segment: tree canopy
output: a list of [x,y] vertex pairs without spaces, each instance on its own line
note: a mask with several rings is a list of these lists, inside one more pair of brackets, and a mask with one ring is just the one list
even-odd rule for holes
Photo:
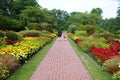
[[[28,27],[30,29],[34,29],[35,26],[36,28],[36,24],[40,26],[38,27],[44,27],[43,29],[49,30],[52,29],[59,29],[59,28],[67,30],[72,30],[72,26],[75,30],[77,29],[81,29],[79,28],[83,26],[90,25],[99,26],[99,27],[109,31],[113,33],[115,33],[120,30],[119,21],[120,23],[120,6],[118,7],[117,16],[116,18],[107,19],[103,19],[102,17],[102,13],[103,13],[102,9],[98,7],[99,8],[93,8],[90,13],[88,12],[74,12],[68,13],[67,11],[58,9],[49,10],[45,8],[43,8],[38,4],[36,0],[1,0],[0,7],[0,29],[7,30],[11,30],[19,31],[25,29],[25,27]],[[49,29],[46,29],[47,28]]]

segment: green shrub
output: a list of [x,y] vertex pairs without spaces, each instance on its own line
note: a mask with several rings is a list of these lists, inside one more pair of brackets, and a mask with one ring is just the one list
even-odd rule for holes
[[86,46],[82,46],[81,49],[83,52],[88,53],[89,52],[87,47]]
[[8,31],[6,32],[6,36],[9,40],[10,39],[14,41],[17,40],[21,40],[22,39],[16,32],[12,31]]
[[98,39],[102,42],[106,43],[106,39],[103,37],[101,37]]
[[88,49],[89,48],[93,46],[94,45],[96,47],[101,47],[108,48],[109,46],[109,45],[105,43],[105,39],[103,38],[94,39],[93,36],[85,37],[80,36],[79,38],[84,41],[78,43],[78,45],[81,49],[83,51],[87,53],[89,52]]
[[7,16],[5,16],[0,13],[0,29],[4,30],[8,30],[9,29],[11,25],[10,20]]
[[87,36],[87,35],[86,31],[75,31],[75,35],[78,36]]
[[43,30],[42,26],[40,25],[42,24],[36,23],[35,22],[34,29],[37,30]]
[[114,35],[111,33],[106,31],[104,32],[103,32],[99,35],[102,37],[103,37],[110,43],[114,41]]
[[104,70],[114,73],[120,70],[119,66],[120,64],[120,57],[116,56],[110,59],[105,61],[102,66]]
[[5,37],[5,32],[1,30],[0,31],[0,37]]
[[49,33],[50,35],[51,33],[45,30],[44,30],[42,31],[41,32],[41,36],[43,37],[47,37]]
[[0,80],[5,80],[9,75],[9,71],[7,67],[0,62]]
[[0,56],[0,62],[7,67],[10,72],[11,73],[18,69],[19,65],[19,63],[17,59],[13,56],[9,54],[4,54]]
[[112,80],[120,80],[120,71],[118,71],[118,72],[114,74],[112,78],[114,79]]
[[[102,47],[107,48],[109,45],[105,43],[107,41],[103,38],[94,39],[93,36],[91,36],[84,38],[83,43],[83,45],[89,46],[88,47],[88,48],[94,45],[96,47]],[[81,46],[82,46],[82,45],[81,44]]]
[[21,29],[20,25],[18,24],[20,24],[19,20],[14,19],[10,19],[10,26],[8,30],[20,31]]
[[19,31],[24,29],[24,25],[23,27],[18,24],[20,24],[19,21],[20,20],[12,19],[7,16],[2,15],[0,11],[0,29],[5,30],[10,30]]
[[36,30],[27,30],[19,32],[19,36],[20,35],[23,37],[39,37],[41,33],[40,31]]
[[5,45],[6,41],[5,43],[5,38],[1,37],[0,38],[0,46]]
[[50,24],[47,23],[41,23],[42,28],[45,30],[46,30],[48,25]]
[[120,34],[114,34],[113,38],[114,36],[114,41],[116,41],[120,42]]
[[39,34],[34,32],[29,32],[25,34],[24,33],[23,37],[39,37]]
[[28,23],[28,30],[35,29],[33,28],[35,24],[36,23]]
[[85,40],[85,37],[83,36],[79,36],[80,41],[81,40]]
[[74,33],[75,33],[75,32],[77,28],[77,26],[75,25],[70,25],[68,30],[70,31],[68,32]]
[[0,30],[0,46],[5,45],[5,36],[6,36],[4,31]]
[[86,25],[86,31],[88,36],[89,36],[95,33],[96,28],[95,25]]
[[79,43],[78,44],[80,48],[85,47],[89,48],[90,47],[94,44],[93,43],[88,41],[84,41]]
[[103,42],[99,39],[96,40],[95,39],[93,43],[95,47],[101,47],[108,48],[109,46],[109,45]]
[[79,30],[84,31],[86,30],[86,25],[80,24],[77,29],[77,30],[81,31]]

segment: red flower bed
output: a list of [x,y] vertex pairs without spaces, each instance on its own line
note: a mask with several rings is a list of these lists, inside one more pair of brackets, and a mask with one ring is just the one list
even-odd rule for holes
[[118,53],[120,50],[120,42],[114,42],[110,44],[110,49],[117,50]]
[[118,42],[115,42],[111,43],[109,48],[98,48],[93,46],[89,48],[89,51],[96,56],[102,60],[100,61],[104,61],[109,59],[115,56],[120,56],[119,52],[120,50],[120,43]]
[[14,41],[10,39],[7,39],[5,40],[7,45],[14,44],[18,42],[21,42],[21,40],[16,40]]

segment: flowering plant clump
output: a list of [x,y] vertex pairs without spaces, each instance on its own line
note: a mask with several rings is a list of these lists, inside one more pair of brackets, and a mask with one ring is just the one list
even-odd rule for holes
[[42,40],[37,40],[39,39],[36,40],[32,41],[34,40],[30,41],[22,41],[21,43],[17,43],[12,46],[12,45],[6,47],[1,49],[0,52],[0,54],[12,54],[13,55],[19,60],[27,59],[27,57],[33,54],[39,50],[46,42]]
[[23,33],[23,37],[39,37],[39,35],[40,37],[39,32],[35,31],[30,31],[26,32],[24,35]]
[[120,56],[119,51],[120,53],[120,43],[118,42],[114,42],[110,44],[109,48],[101,48],[103,47],[98,48],[94,46],[90,47],[89,50],[90,52],[99,58],[103,61],[107,60],[115,56]]
[[120,71],[118,71],[118,72],[114,74],[112,78],[114,79],[112,80],[120,80]]
[[24,37],[24,40],[34,40],[39,39],[39,37]]
[[109,48],[117,51],[118,53],[120,50],[120,42],[113,42],[111,43]]
[[75,38],[75,43],[78,43],[84,41],[78,38],[76,40]]
[[57,35],[55,33],[51,33],[53,34],[47,35],[52,38],[53,38]]
[[120,70],[120,66],[119,68],[120,64],[120,57],[118,56],[114,56],[116,57],[112,57],[112,58],[105,61],[102,66],[103,69],[112,73],[115,73]]
[[10,45],[17,43],[17,42],[21,42],[21,40],[14,40],[14,41],[10,39],[5,39],[7,45],[8,45],[12,44]]
[[0,62],[0,80],[2,80],[8,77],[9,75],[9,71],[7,67],[5,66]]
[[120,53],[120,43],[118,42],[112,42],[109,46],[108,48],[99,47],[99,48],[95,46],[90,47],[89,50],[89,51],[97,57],[101,59],[101,61],[104,61],[109,59],[115,56],[120,56],[119,51]]
[[5,39],[6,38],[0,37],[0,46],[5,45],[6,44]]
[[21,40],[23,38],[19,35],[17,34],[19,33],[12,31],[7,31],[6,34],[6,38],[12,40],[12,41]]
[[84,41],[82,40],[77,36],[71,36],[71,37],[75,42],[77,44],[80,42]]
[[75,40],[79,38],[78,36],[71,36],[72,39]]
[[79,35],[79,39],[77,36],[73,36],[72,38],[75,42],[77,45],[78,43],[78,45],[82,51],[86,52],[87,53],[90,51],[88,49],[94,45],[96,47],[105,47],[106,48],[110,46],[104,42],[106,42],[105,39],[100,37],[101,38],[97,38],[97,39],[92,36],[86,37],[80,37]]
[[[9,75],[10,74],[15,71],[16,71],[16,70],[19,66],[21,64],[25,63],[25,61],[29,59],[29,57],[30,59],[32,55],[36,54],[39,50],[41,48],[48,42],[50,42],[51,39],[57,35],[55,34],[50,34],[52,33],[44,34],[45,33],[40,34],[40,31],[36,31],[32,32],[35,34],[33,34],[30,32],[26,32],[26,34],[25,36],[24,34],[24,30],[22,33],[21,31],[21,36],[23,33],[24,37],[23,35],[22,38],[24,39],[20,39],[18,35],[14,32],[7,32],[7,36],[5,40],[7,44],[13,44],[11,45],[6,45],[0,48],[0,59],[1,57],[0,61],[3,63],[0,63],[0,80],[6,80],[6,79]],[[13,57],[15,57],[13,58],[15,59],[11,58],[11,56]],[[16,63],[14,62],[18,62],[18,64]],[[11,55],[10,57],[9,55],[10,55]],[[31,37],[28,37],[29,36]]]
[[93,46],[89,48],[89,51],[97,57],[101,59],[101,61],[104,61],[109,59],[113,57],[118,55],[119,56],[120,56],[117,51],[113,49],[103,48],[102,47],[98,48]]

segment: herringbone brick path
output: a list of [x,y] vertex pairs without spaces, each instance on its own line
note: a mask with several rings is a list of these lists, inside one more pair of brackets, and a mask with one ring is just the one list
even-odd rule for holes
[[30,80],[92,80],[91,76],[89,74],[86,69],[83,65],[79,58],[76,54],[75,52],[68,41],[66,39],[66,41],[62,39],[62,40],[59,41],[58,38],[52,47],[48,52],[46,56],[43,60],[39,65],[31,77]]

